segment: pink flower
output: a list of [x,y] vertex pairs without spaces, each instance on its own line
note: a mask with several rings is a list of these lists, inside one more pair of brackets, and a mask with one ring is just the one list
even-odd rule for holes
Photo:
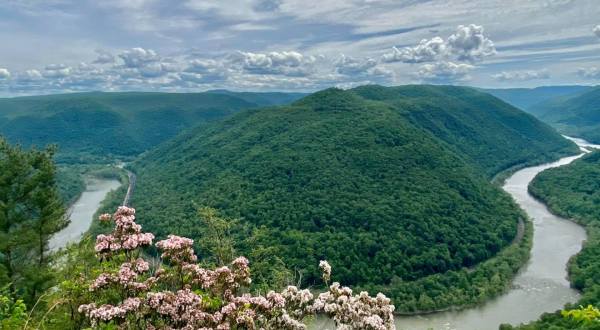
[[102,213],[99,217],[99,221],[104,222],[108,222],[112,220],[112,215],[111,215],[107,213],[103,214]]

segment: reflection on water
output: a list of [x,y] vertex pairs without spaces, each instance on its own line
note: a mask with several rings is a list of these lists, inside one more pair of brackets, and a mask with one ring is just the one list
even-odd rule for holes
[[[528,184],[538,173],[546,169],[567,164],[583,155],[567,157],[553,163],[522,169],[511,176],[502,188],[510,193],[523,210],[533,219],[534,227],[533,245],[530,259],[514,280],[512,288],[505,294],[480,306],[459,311],[453,311],[408,317],[400,316],[396,318],[397,329],[417,330],[440,329],[481,330],[497,330],[500,324],[509,323],[514,325],[538,319],[541,314],[554,311],[563,307],[565,303],[574,302],[579,298],[578,292],[570,288],[567,278],[566,264],[571,256],[577,253],[586,237],[584,229],[575,223],[551,214],[545,205],[534,199],[527,191]],[[315,329],[335,329],[329,319],[319,317],[310,328]],[[587,152],[589,148],[600,147],[579,139],[571,139]]]
[[55,251],[72,243],[79,241],[84,233],[89,229],[96,211],[99,207],[101,202],[105,199],[107,193],[119,187],[121,183],[114,179],[104,179],[88,178],[86,181],[86,189],[75,203],[69,210],[69,217],[71,221],[68,226],[53,236],[49,242],[49,247],[51,251]]

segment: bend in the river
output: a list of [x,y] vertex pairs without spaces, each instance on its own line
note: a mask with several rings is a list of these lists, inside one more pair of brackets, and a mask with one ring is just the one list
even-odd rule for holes
[[[462,310],[411,316],[397,316],[396,321],[397,329],[424,330],[428,329],[497,330],[502,323],[518,324],[538,319],[541,314],[561,309],[566,303],[578,301],[579,293],[570,287],[567,277],[567,264],[569,259],[580,251],[583,242],[586,238],[585,230],[573,222],[552,214],[545,205],[534,198],[528,192],[528,186],[537,174],[549,168],[565,165],[584,155],[591,148],[600,148],[600,146],[591,144],[586,141],[567,137],[579,145],[583,153],[576,156],[565,157],[555,162],[519,170],[506,180],[503,189],[510,194],[533,221],[534,230],[531,256],[528,262],[516,276],[511,289],[504,294],[479,306]],[[331,321],[324,318],[318,318],[312,328],[317,329],[332,329]]]

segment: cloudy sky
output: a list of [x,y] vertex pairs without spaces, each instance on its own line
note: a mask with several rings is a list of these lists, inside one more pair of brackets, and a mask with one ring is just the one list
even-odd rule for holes
[[598,84],[600,80],[600,3],[595,0],[227,0],[1,0],[0,5],[0,96],[96,90],[199,91],[210,89],[310,91],[332,86],[347,87],[370,83],[393,85],[412,83],[460,84],[487,87],[502,87],[577,84]]

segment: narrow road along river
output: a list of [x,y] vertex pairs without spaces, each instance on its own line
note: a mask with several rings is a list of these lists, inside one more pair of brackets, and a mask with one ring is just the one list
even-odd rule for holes
[[79,241],[84,233],[90,228],[95,213],[106,196],[110,191],[118,188],[121,184],[117,179],[110,179],[86,178],[86,189],[77,200],[73,206],[68,211],[69,217],[71,221],[69,225],[54,235],[49,242],[49,247],[50,251],[55,251],[68,245]]
[[[442,329],[475,330],[497,330],[501,323],[517,324],[538,319],[541,314],[561,309],[566,302],[575,302],[579,296],[578,292],[570,288],[567,278],[566,265],[570,257],[579,252],[586,237],[585,230],[580,226],[566,219],[551,214],[545,205],[534,199],[528,192],[528,185],[538,173],[546,169],[568,164],[584,154],[563,158],[555,162],[523,169],[513,174],[502,188],[509,193],[534,222],[533,245],[529,262],[524,266],[513,282],[512,288],[506,293],[497,298],[476,307],[457,311],[451,311],[424,315],[395,317],[397,329],[415,330]],[[324,318],[319,317],[311,328],[316,329],[333,329],[331,321]],[[585,151],[594,146],[580,139],[572,139]]]

